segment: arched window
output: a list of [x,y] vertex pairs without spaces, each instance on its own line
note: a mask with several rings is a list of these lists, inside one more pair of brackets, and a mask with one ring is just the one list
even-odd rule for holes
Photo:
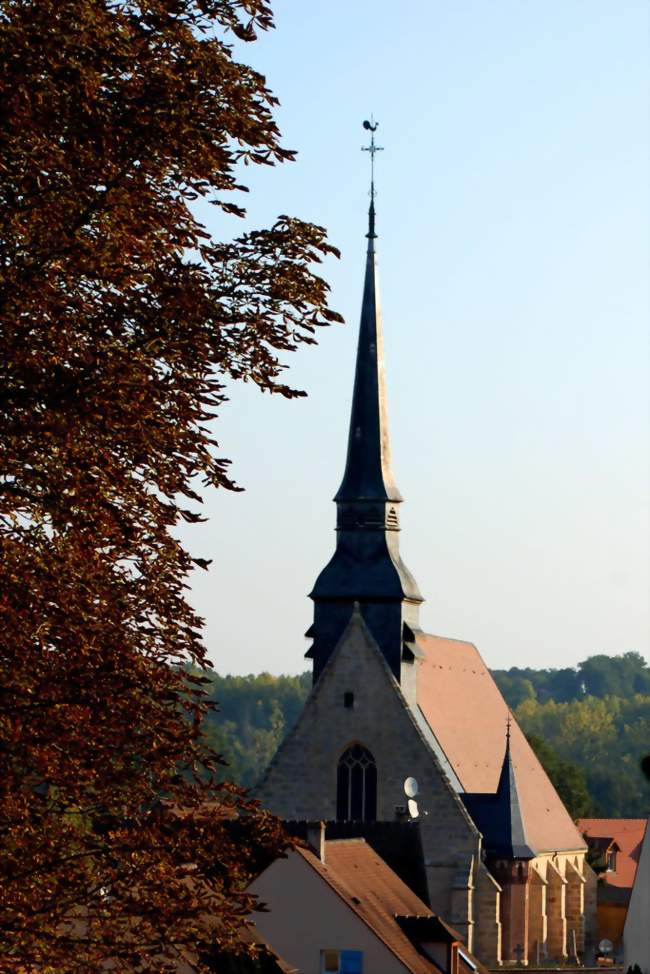
[[359,744],[354,744],[344,752],[339,761],[337,772],[337,821],[375,821],[377,806],[377,770],[373,756],[368,750]]

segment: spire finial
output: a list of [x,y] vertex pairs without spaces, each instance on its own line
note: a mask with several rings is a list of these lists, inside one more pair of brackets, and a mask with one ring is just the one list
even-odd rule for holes
[[370,153],[371,167],[371,183],[370,194],[371,200],[369,210],[369,228],[367,236],[370,242],[376,237],[375,228],[375,214],[374,201],[375,197],[374,176],[374,159],[376,151],[383,151],[383,147],[375,145],[375,133],[379,123],[374,121],[372,114],[370,120],[364,120],[363,125],[364,129],[370,133],[370,145],[362,147],[362,151],[367,151]]
[[511,724],[512,722],[511,717],[511,713],[509,710],[508,713],[506,723],[506,738],[507,746],[509,747],[511,735]]

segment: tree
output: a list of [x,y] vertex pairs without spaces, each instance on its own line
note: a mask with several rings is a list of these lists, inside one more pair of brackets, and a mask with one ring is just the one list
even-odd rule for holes
[[234,488],[210,427],[230,379],[254,382],[264,391],[298,395],[281,381],[280,354],[314,341],[315,328],[338,318],[327,306],[327,286],[312,265],[333,251],[322,229],[284,216],[270,229],[247,232],[228,244],[212,240],[191,211],[196,200],[208,198],[221,218],[244,213],[236,199],[242,164],[271,165],[289,160],[272,115],[275,100],[261,76],[235,58],[235,44],[250,42],[273,22],[265,0],[0,0],[0,76],[3,85],[0,166],[0,971],[97,972],[108,957],[121,972],[173,969],[181,955],[197,970],[208,969],[201,957],[234,941],[252,902],[244,887],[263,857],[279,852],[285,841],[277,822],[233,786],[212,784],[219,760],[202,733],[207,704],[202,683],[186,665],[204,666],[200,621],[185,600],[188,573],[208,562],[185,551],[170,531],[179,521],[198,522],[199,484]]
[[587,694],[602,697],[608,695],[623,696],[636,693],[650,694],[650,669],[642,656],[635,652],[628,652],[615,657],[601,654],[590,657],[579,665],[579,677]]
[[574,819],[588,816],[592,810],[592,800],[589,793],[584,772],[578,764],[562,760],[552,746],[540,736],[530,734],[527,738],[568,811]]
[[294,725],[311,687],[311,673],[304,673],[300,676],[273,676],[267,673],[244,677],[222,676],[212,673],[206,675],[209,681],[207,689],[212,699],[218,702],[218,710],[207,717],[208,733],[228,764],[223,770],[225,776],[247,787],[253,786],[258,782],[288,730]]

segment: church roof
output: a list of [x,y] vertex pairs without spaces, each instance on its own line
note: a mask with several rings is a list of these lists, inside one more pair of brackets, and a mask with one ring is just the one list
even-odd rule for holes
[[[426,656],[419,665],[417,703],[463,792],[496,794],[502,769],[504,730],[509,711],[506,703],[476,647],[468,642],[431,635],[419,635],[416,641]],[[586,848],[584,841],[519,726],[513,721],[511,732],[511,757],[516,779],[521,816],[528,843],[536,852],[575,851]]]

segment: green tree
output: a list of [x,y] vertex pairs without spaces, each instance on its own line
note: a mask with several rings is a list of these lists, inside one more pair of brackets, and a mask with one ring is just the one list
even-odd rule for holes
[[562,704],[551,701],[542,704],[532,700],[525,700],[516,711],[516,716],[527,737],[545,741],[557,754],[560,760],[579,766],[584,774],[591,800],[592,814],[607,817],[644,817],[650,809],[650,788],[639,768],[650,737],[650,696],[638,694],[627,698],[609,696],[602,699],[589,697]]
[[592,813],[594,805],[587,786],[587,781],[583,769],[576,763],[562,760],[552,746],[544,738],[531,734],[528,739],[564,804],[573,818],[586,817]]
[[224,775],[247,787],[256,785],[288,730],[292,727],[300,712],[311,686],[311,674],[304,674],[298,677],[272,675],[264,673],[256,676],[234,677],[208,674],[210,697],[218,703],[218,710],[208,717],[207,731],[228,765],[223,770]]
[[578,665],[578,673],[586,694],[600,697],[609,696],[623,696],[636,693],[650,693],[650,669],[641,655],[635,652],[628,652],[618,656],[612,657],[602,654],[592,656]]
[[180,952],[196,970],[208,969],[198,957],[214,943],[234,941],[254,901],[244,890],[262,855],[284,847],[279,824],[231,785],[207,786],[218,774],[218,759],[203,730],[208,704],[202,684],[183,664],[205,665],[200,622],[185,599],[189,572],[208,563],[184,550],[171,530],[181,521],[199,521],[197,484],[234,487],[209,425],[225,400],[225,382],[243,380],[288,397],[298,394],[282,382],[281,356],[314,339],[316,328],[338,318],[327,306],[327,286],[313,266],[332,250],[322,229],[282,215],[272,228],[250,231],[225,244],[210,238],[193,213],[197,199],[209,200],[225,236],[229,217],[240,213],[242,164],[270,166],[291,159],[273,119],[275,100],[263,77],[235,58],[235,50],[273,25],[267,0],[0,0],[0,173],[0,851],[0,970],[79,973],[114,968],[124,973],[176,969]]

